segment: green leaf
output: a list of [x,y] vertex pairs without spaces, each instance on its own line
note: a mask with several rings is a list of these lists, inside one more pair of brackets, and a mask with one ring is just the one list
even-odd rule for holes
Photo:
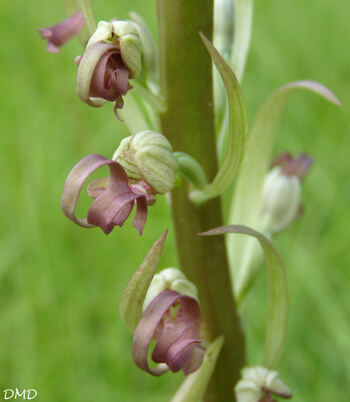
[[140,266],[130,280],[123,294],[120,305],[120,315],[123,322],[128,329],[132,332],[134,332],[142,315],[142,307],[150,284],[156,271],[161,255],[168,231],[166,230],[153,245]]
[[[265,177],[267,173],[271,160],[276,130],[286,101],[290,95],[300,88],[312,91],[332,103],[339,106],[340,102],[330,90],[317,82],[304,80],[290,83],[280,88],[271,95],[260,108],[253,124],[247,143],[247,148],[238,178],[229,220],[230,223],[244,224],[257,230],[261,230],[261,226],[259,220],[259,213],[260,201]],[[254,246],[249,239],[237,238],[228,235],[227,240],[227,246],[233,278],[249,275],[249,257]],[[242,290],[236,288],[236,292],[241,292]],[[240,286],[241,280],[235,284]],[[247,269],[247,273],[243,272],[239,272]],[[243,278],[242,283],[247,281]]]
[[204,393],[212,375],[215,368],[216,362],[218,357],[224,341],[224,337],[220,336],[210,344],[204,355],[203,361],[199,369],[192,374],[188,375],[176,393],[171,402],[198,402],[202,400]]
[[263,366],[269,369],[274,369],[278,364],[284,343],[287,325],[288,313],[288,289],[286,273],[283,263],[278,253],[270,241],[265,236],[258,232],[245,226],[237,225],[226,225],[200,234],[203,235],[215,235],[231,233],[236,233],[251,236],[258,240],[263,250],[266,264],[267,288],[268,305],[265,348],[264,355]]
[[243,158],[247,128],[247,124],[246,113],[243,98],[238,81],[228,64],[204,35],[200,34],[203,41],[208,51],[220,73],[222,79],[227,93],[229,105],[229,133],[227,151],[222,165],[212,183],[207,185],[202,191],[193,191],[190,195],[191,199],[197,203],[201,203],[218,196],[223,193],[226,188],[230,185],[237,174]]
[[241,83],[243,76],[246,62],[249,50],[251,35],[252,28],[253,10],[253,0],[234,0],[234,38],[233,51],[231,60],[231,64],[237,78]]

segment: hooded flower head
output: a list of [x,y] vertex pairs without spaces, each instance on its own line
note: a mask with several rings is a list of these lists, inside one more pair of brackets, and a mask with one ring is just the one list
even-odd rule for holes
[[76,60],[79,65],[77,83],[77,92],[79,97],[86,103],[94,107],[100,107],[107,101],[115,102],[115,112],[118,118],[117,109],[123,107],[123,97],[131,87],[129,80],[137,77],[141,70],[141,57],[142,47],[138,32],[135,26],[132,22],[122,21],[114,21],[110,22],[102,21],[98,23],[97,31],[93,34],[88,43],[84,54]]
[[[129,216],[134,206],[136,205],[136,213],[133,223],[141,236],[147,217],[148,205],[154,204],[155,200],[154,193],[150,187],[145,183],[141,181],[137,183],[130,183],[129,179],[122,166],[117,162],[111,161],[100,155],[94,154],[85,157],[75,166],[67,177],[61,203],[63,211],[67,217],[79,225],[87,228],[98,226],[107,234],[111,232],[115,225],[122,226]],[[95,199],[91,206],[85,219],[76,218],[75,211],[83,184],[92,173],[99,168],[108,165],[110,172],[110,177],[93,181],[88,187],[88,193],[90,197]]]
[[303,154],[294,159],[289,153],[284,153],[276,158],[272,163],[272,169],[265,178],[260,211],[263,230],[267,232],[274,233],[278,232],[286,227],[300,215],[302,208],[300,201],[301,195],[301,184],[312,164],[312,159],[305,154]]
[[[133,342],[133,358],[136,365],[143,370],[153,375],[158,376],[169,370],[176,372],[183,370],[186,375],[196,370],[200,365],[203,359],[204,349],[201,344],[200,335],[201,315],[198,301],[190,296],[182,295],[175,291],[171,290],[165,290],[156,296],[151,302],[145,310],[134,333]],[[151,368],[148,363],[148,351],[152,340],[155,340],[156,344],[152,354],[152,361],[159,364],[155,368]]]
[[60,47],[72,38],[77,35],[84,25],[84,20],[82,15],[80,11],[70,17],[66,19],[62,22],[54,26],[49,27],[40,29],[39,32],[42,38],[48,40],[47,51],[49,52],[58,53]]

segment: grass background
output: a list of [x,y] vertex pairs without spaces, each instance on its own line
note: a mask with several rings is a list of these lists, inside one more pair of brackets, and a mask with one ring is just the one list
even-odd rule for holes
[[[84,230],[68,221],[60,212],[60,198],[65,178],[72,166],[87,153],[99,153],[110,156],[127,131],[114,117],[111,104],[95,111],[81,102],[75,96],[76,67],[72,60],[81,51],[76,40],[67,44],[59,55],[48,54],[35,29],[61,21],[65,11],[58,1],[1,1],[0,10],[1,63],[0,68],[0,159],[1,163],[0,234],[0,388],[37,388],[39,401],[50,402],[166,401],[182,379],[182,375],[167,375],[159,379],[144,374],[133,365],[131,357],[131,336],[121,324],[118,314],[118,304],[124,286],[152,243],[165,228],[171,229],[160,267],[176,265],[171,218],[165,200],[160,197],[152,209],[143,237],[139,238],[129,223],[106,237],[99,229]],[[303,219],[277,238],[275,243],[286,263],[290,286],[290,320],[286,347],[280,367],[281,377],[293,388],[296,401],[348,401],[350,381],[349,266],[350,213],[349,209],[350,187],[349,149],[350,56],[348,48],[350,6],[347,0],[339,0],[331,4],[328,0],[295,0],[291,2],[271,0],[256,2],[252,46],[243,87],[250,121],[258,107],[272,90],[288,81],[311,78],[326,84],[339,96],[345,106],[339,109],[306,92],[295,94],[288,103],[279,131],[276,151],[308,152],[315,158],[315,165],[305,183],[303,195],[306,211]],[[265,282],[261,273],[244,307],[247,332],[249,362],[259,364],[264,339],[265,313]],[[155,0],[97,1],[93,4],[98,19],[126,18],[128,11],[134,10],[144,16],[156,35]]]

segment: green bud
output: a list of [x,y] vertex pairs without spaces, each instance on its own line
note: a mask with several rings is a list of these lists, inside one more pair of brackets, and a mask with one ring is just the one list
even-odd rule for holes
[[88,41],[87,48],[98,42],[102,42],[115,45],[120,49],[122,60],[131,73],[131,78],[136,78],[141,71],[141,64],[142,44],[137,30],[133,22],[129,21],[122,21],[114,20],[110,22],[100,21],[95,32]]
[[301,187],[300,180],[297,176],[293,175],[288,176],[283,173],[282,169],[278,166],[268,173],[265,179],[261,202],[260,213],[263,231],[270,233],[275,233],[280,231],[287,226],[297,217],[300,206],[300,199]]
[[198,300],[198,292],[196,286],[186,278],[184,274],[180,270],[176,268],[166,268],[159,273],[154,276],[152,281],[148,289],[146,297],[144,302],[143,309],[145,309],[156,296],[162,292],[166,290],[173,290],[177,292],[182,295],[186,295],[194,298]]
[[120,163],[123,167],[130,178],[136,180],[143,180],[158,193],[163,194],[170,191],[174,186],[178,168],[171,145],[164,135],[150,131],[145,131],[125,138],[121,141],[120,145],[114,154],[112,159]]
[[261,400],[265,400],[266,393],[272,393],[284,398],[289,398],[293,395],[291,389],[281,380],[277,371],[268,370],[266,367],[246,367],[241,370],[242,378],[235,387],[236,398],[238,402],[258,402]]

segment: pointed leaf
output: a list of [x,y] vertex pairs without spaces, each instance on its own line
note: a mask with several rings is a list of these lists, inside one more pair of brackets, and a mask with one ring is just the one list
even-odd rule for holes
[[277,366],[282,350],[287,326],[288,310],[288,289],[286,273],[283,263],[278,253],[272,244],[265,236],[258,232],[245,226],[235,225],[226,225],[200,234],[203,235],[216,235],[230,233],[236,233],[251,236],[258,240],[263,250],[265,258],[266,266],[268,307],[266,333],[265,348],[263,366],[269,369],[273,369]]
[[200,203],[218,196],[230,185],[237,174],[243,158],[247,128],[247,124],[246,113],[243,98],[238,81],[228,64],[211,43],[203,34],[200,34],[203,41],[208,51],[220,73],[222,79],[227,93],[229,106],[229,134],[227,150],[223,163],[212,183],[206,186],[203,191],[193,191],[191,195],[192,201]]
[[[267,99],[258,112],[253,125],[248,139],[246,151],[238,179],[231,210],[229,222],[234,223],[247,225],[257,230],[261,230],[259,222],[259,212],[260,202],[264,181],[272,156],[272,152],[275,139],[275,132],[284,107],[285,102],[292,93],[299,88],[309,90],[321,96],[325,99],[334,104],[339,106],[340,102],[330,90],[317,82],[304,80],[290,83],[280,88],[276,91]],[[252,245],[250,239],[236,238],[230,235],[227,239],[227,245],[233,277],[238,275],[237,270],[242,269],[244,260]]]
[[215,368],[216,362],[218,357],[224,341],[224,337],[220,336],[210,344],[204,355],[203,361],[199,369],[192,374],[188,375],[176,393],[171,402],[188,402],[201,401],[208,384]]
[[153,245],[140,266],[130,280],[123,294],[120,305],[120,315],[123,322],[128,329],[132,332],[134,332],[142,315],[142,309],[145,297],[146,297],[147,291],[157,268],[161,255],[168,231],[166,230]]
[[253,0],[235,0],[234,5],[234,39],[233,52],[231,62],[232,67],[238,80],[241,82],[243,77],[246,61],[248,54],[249,50],[252,27],[253,11]]

